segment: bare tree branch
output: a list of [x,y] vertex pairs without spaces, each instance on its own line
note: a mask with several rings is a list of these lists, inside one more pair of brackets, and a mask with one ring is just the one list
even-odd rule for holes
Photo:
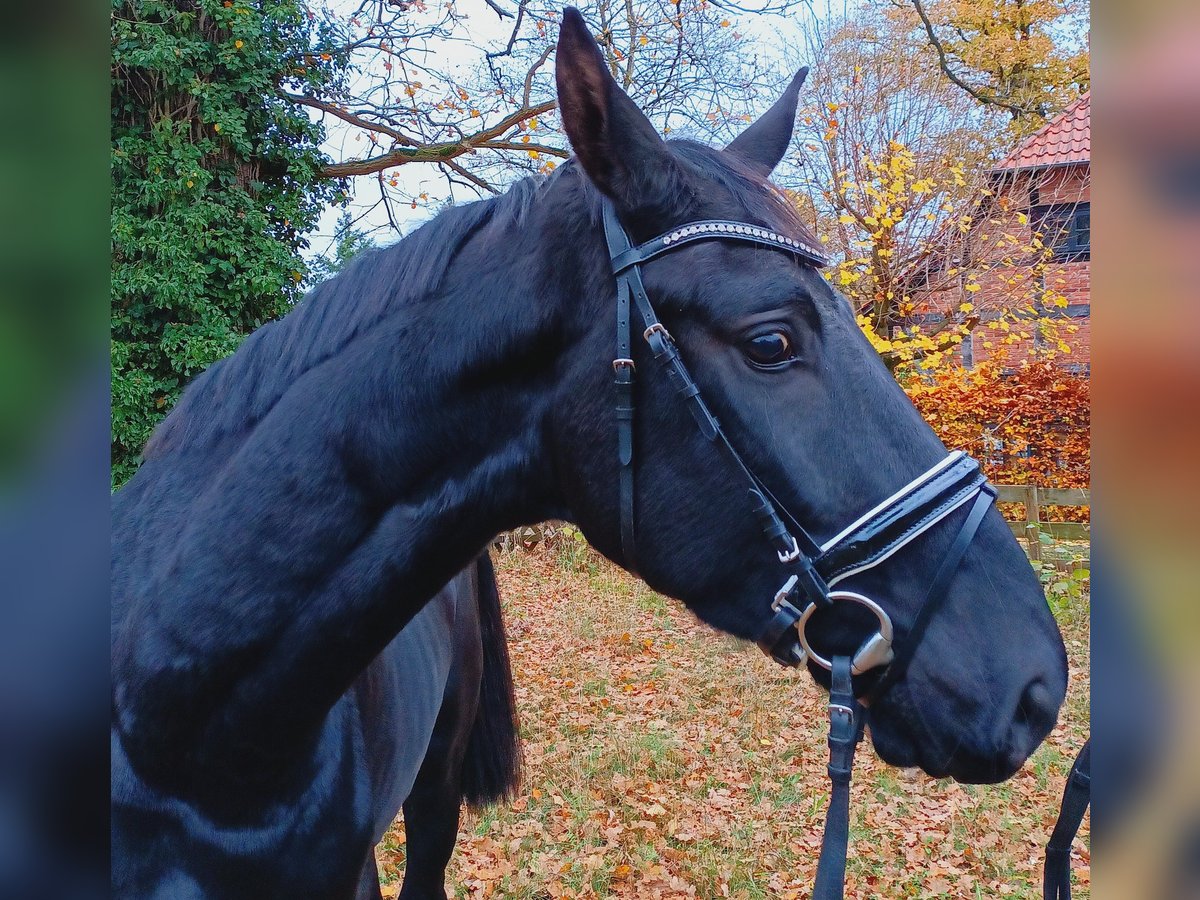
[[304,95],[295,95],[283,92],[283,96],[295,103],[319,110],[334,116],[350,124],[368,131],[384,134],[399,143],[409,146],[418,146],[417,142],[396,130],[369,119],[364,116],[353,113],[335,104]]
[[505,18],[514,18],[513,14],[501,8],[492,0],[484,0],[485,4],[496,12],[499,18],[503,20]]
[[423,144],[405,138],[407,145],[367,159],[331,164],[322,169],[325,176],[337,178],[376,173],[385,169],[415,162],[445,163],[472,151],[484,149],[509,150],[534,150],[567,159],[568,154],[563,150],[547,146],[501,140],[500,136],[527,120],[556,109],[556,101],[547,101],[531,107],[525,107],[511,114],[492,126],[469,135],[458,141],[438,142]]
[[500,190],[485,181],[452,161],[447,161],[443,164],[451,170],[478,188],[494,195],[501,193]]

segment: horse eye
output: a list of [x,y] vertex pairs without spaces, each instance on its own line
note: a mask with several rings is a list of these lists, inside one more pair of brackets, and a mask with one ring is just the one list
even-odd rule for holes
[[759,334],[752,337],[746,342],[745,351],[751,363],[761,367],[777,367],[794,359],[791,342],[785,333],[775,331]]

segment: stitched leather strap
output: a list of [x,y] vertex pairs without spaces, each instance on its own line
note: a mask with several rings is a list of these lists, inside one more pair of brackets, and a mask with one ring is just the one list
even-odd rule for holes
[[1083,746],[1071,769],[1064,791],[1060,813],[1047,846],[1044,867],[1044,900],[1070,900],[1071,893],[1070,853],[1072,844],[1090,802],[1090,737]]
[[863,732],[862,708],[853,695],[850,656],[837,656],[832,659],[831,682],[829,701],[830,725],[829,736],[830,760],[827,768],[832,786],[812,900],[842,900],[848,848],[850,788],[855,750]]
[[875,702],[904,674],[922,640],[932,618],[944,604],[949,595],[949,586],[964,556],[995,497],[995,490],[989,485],[984,484],[979,492],[966,518],[928,588],[915,620],[897,649],[892,662],[887,666],[879,680],[869,692],[870,702]]

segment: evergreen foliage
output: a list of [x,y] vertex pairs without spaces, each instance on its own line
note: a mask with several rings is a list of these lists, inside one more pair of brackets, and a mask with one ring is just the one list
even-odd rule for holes
[[254,329],[285,312],[300,297],[307,270],[300,253],[325,204],[345,199],[342,183],[323,177],[322,128],[283,93],[328,87],[344,75],[345,60],[321,48],[336,46],[334,26],[315,17],[298,0],[114,0],[112,26],[112,275],[113,483],[118,486],[134,472],[142,444],[191,377],[230,352]]

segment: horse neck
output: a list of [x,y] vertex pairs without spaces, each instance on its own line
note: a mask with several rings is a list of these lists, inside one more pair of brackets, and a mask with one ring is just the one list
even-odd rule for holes
[[[126,585],[126,614],[114,647],[115,720],[127,753],[146,778],[178,793],[219,782],[238,795],[312,750],[329,710],[396,633],[501,529],[564,514],[553,484],[544,440],[561,340],[559,272],[533,239],[511,229],[492,235],[486,227],[467,241],[437,292],[382,322],[301,375],[234,448],[222,447],[220,463],[204,462],[209,477],[188,504],[170,496],[174,487],[183,490],[205,448],[186,447],[148,461],[129,489],[138,510],[117,540],[116,583]],[[526,228],[537,228],[536,203]],[[137,547],[123,563],[121,546]]]

